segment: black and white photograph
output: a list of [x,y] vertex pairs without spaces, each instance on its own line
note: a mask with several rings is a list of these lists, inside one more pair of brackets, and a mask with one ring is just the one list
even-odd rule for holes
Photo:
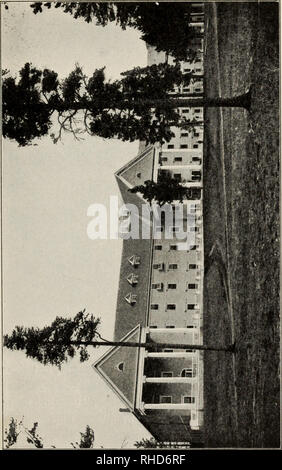
[[[1,251],[2,343],[2,450],[71,450],[88,449],[106,451],[111,449],[161,452],[167,449],[187,455],[197,449],[280,449],[280,1],[134,2],[40,2],[20,1],[1,1],[2,209]],[[125,456],[124,461],[96,462],[129,465]]]

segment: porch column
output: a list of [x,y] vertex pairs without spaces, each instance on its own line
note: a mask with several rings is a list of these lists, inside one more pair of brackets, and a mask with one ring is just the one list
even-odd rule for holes
[[195,354],[195,352],[185,352],[176,351],[172,352],[147,352],[145,353],[145,357],[152,358],[191,358],[191,355]]
[[144,383],[190,383],[194,381],[198,378],[196,377],[179,377],[181,376],[175,377],[147,377],[145,375],[143,379]]
[[143,408],[145,410],[188,410],[195,409],[195,403],[187,404],[189,403],[144,403]]

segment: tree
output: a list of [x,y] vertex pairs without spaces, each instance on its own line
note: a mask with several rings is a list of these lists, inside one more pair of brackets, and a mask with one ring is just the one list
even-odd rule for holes
[[196,122],[188,120],[177,112],[177,108],[185,106],[238,106],[248,108],[250,104],[250,93],[232,98],[184,98],[178,95],[172,95],[176,86],[188,84],[192,77],[190,73],[182,73],[179,64],[173,65],[161,64],[143,68],[138,67],[122,74],[122,79],[111,82],[106,81],[104,68],[95,70],[90,79],[84,75],[82,69],[78,66],[63,80],[59,81],[57,73],[48,69],[40,70],[28,63],[19,71],[19,79],[5,74],[3,81],[2,101],[3,125],[3,136],[16,141],[21,146],[29,145],[35,139],[47,135],[53,125],[52,118],[57,115],[59,127],[58,135],[50,134],[55,143],[60,139],[63,131],[70,132],[78,139],[83,132],[105,138],[118,138],[124,141],[140,140],[150,143],[169,141],[174,135],[170,126],[178,126],[182,128],[192,128]]
[[76,442],[75,444],[71,443],[74,449],[75,448],[93,448],[94,440],[94,432],[92,428],[90,428],[87,424],[85,432],[80,433],[81,436],[80,443]]
[[[96,347],[101,346],[143,347],[152,351],[157,351],[166,348],[203,350],[224,351],[229,351],[234,352],[234,345],[228,346],[216,346],[166,343],[144,342],[133,342],[109,341],[101,337],[97,329],[100,323],[100,319],[95,317],[91,314],[86,313],[84,309],[72,318],[56,317],[50,326],[46,326],[42,328],[16,326],[10,335],[4,335],[4,346],[11,350],[25,351],[26,356],[37,360],[44,365],[56,365],[60,370],[62,365],[79,352],[80,362],[83,362],[89,359],[88,346]],[[102,341],[97,341],[97,337]]]
[[106,26],[109,22],[114,22],[122,28],[133,27],[142,33],[141,39],[153,46],[159,51],[164,51],[168,54],[172,55],[178,60],[183,60],[195,57],[195,51],[187,46],[195,35],[195,29],[189,25],[190,20],[191,6],[188,2],[181,2],[176,4],[173,2],[163,2],[165,3],[149,2],[142,3],[134,2],[68,2],[37,2],[30,5],[34,13],[36,14],[52,7],[57,8],[71,15],[76,19],[80,18],[88,23],[95,22],[96,25]]
[[151,204],[153,201],[157,203],[161,206],[166,203],[171,204],[175,199],[181,203],[182,203],[184,199],[195,199],[200,197],[199,190],[198,188],[185,188],[178,180],[171,176],[169,172],[165,171],[161,171],[159,174],[158,181],[156,182],[152,180],[146,180],[143,185],[138,185],[132,188],[128,189],[129,192],[134,193],[141,193],[144,199],[145,199]]
[[[30,430],[24,424],[23,419],[19,422],[12,417],[9,422],[8,429],[6,427],[4,434],[5,435],[4,440],[5,448],[7,449],[15,445],[18,439],[19,434],[23,431],[26,436],[27,443],[34,445],[35,448],[42,448],[44,447],[42,438],[38,434],[37,430],[38,426],[38,422],[34,422]],[[94,442],[94,432],[92,428],[87,424],[85,431],[80,433],[81,439],[79,443],[77,441],[75,444],[71,443],[72,448],[93,448]]]
[[171,442],[165,442],[159,441],[152,437],[151,439],[143,438],[142,440],[138,441],[135,442],[135,447],[139,449],[142,448],[150,449],[155,448],[164,448],[162,449],[169,448],[189,448],[191,447],[190,443],[186,442],[188,443],[185,445],[178,445],[177,443]]

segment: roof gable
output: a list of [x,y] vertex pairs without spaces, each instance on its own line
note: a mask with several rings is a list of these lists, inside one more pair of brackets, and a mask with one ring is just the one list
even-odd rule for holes
[[[104,355],[93,364],[93,367],[119,397],[125,404],[133,410],[134,408],[136,389],[138,360],[139,356],[139,347],[132,347],[114,346],[107,351]],[[139,342],[141,331],[140,325],[138,325],[121,340],[125,342]]]
[[154,146],[148,146],[133,159],[119,170],[115,175],[122,179],[131,187],[138,185],[144,184],[145,180],[153,180],[154,155]]

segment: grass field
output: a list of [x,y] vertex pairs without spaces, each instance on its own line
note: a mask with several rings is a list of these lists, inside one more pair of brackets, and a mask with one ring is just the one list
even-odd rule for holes
[[205,92],[207,96],[232,96],[244,93],[252,84],[252,101],[250,113],[242,109],[207,109],[205,113],[204,199],[205,263],[206,268],[204,296],[204,337],[207,344],[229,344],[236,340],[236,354],[208,352],[205,356],[204,389],[205,405],[205,446],[210,447],[279,447],[279,385],[279,134],[278,5],[265,3],[206,4]]

